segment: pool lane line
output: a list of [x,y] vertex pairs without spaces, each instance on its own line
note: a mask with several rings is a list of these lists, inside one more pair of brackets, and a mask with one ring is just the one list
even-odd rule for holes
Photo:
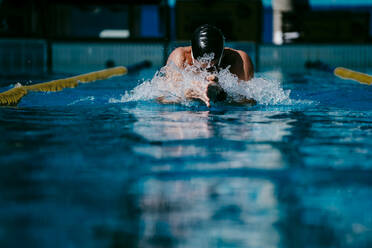
[[145,68],[151,67],[152,65],[151,61],[145,60],[144,61],[133,64],[126,67],[122,66],[101,70],[63,79],[55,80],[48,82],[40,83],[32,85],[24,86],[17,86],[7,91],[0,93],[0,106],[16,106],[22,98],[23,96],[27,95],[29,91],[40,92],[54,92],[63,90],[65,88],[74,88],[80,83],[86,83],[93,82],[99,80],[107,79],[114,76],[120,76],[124,75],[128,73],[135,72]]
[[371,85],[372,83],[372,76],[367,74],[355,71],[347,68],[341,67],[336,67],[336,68],[329,65],[318,60],[316,61],[312,61],[308,60],[310,61],[306,61],[304,67],[310,69],[314,69],[327,72],[333,72],[334,75],[340,78],[344,79],[348,79],[356,81],[362,84]]
[[334,69],[334,75],[335,75],[343,79],[350,79],[358,82],[362,84],[372,85],[372,76],[367,74],[355,71],[346,68],[340,67],[338,67]]
[[40,83],[32,85],[26,86],[17,86],[7,91],[0,93],[0,105],[4,106],[12,106],[17,105],[23,96],[27,95],[30,91],[37,92],[54,92],[63,90],[65,88],[74,88],[80,83],[87,83],[105,79],[115,76],[119,76],[127,74],[128,70],[127,68],[122,66],[101,70],[63,79],[54,80],[49,82]]

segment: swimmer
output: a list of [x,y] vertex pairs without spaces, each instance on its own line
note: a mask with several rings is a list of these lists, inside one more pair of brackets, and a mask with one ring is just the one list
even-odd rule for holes
[[[218,82],[218,78],[215,74],[221,69],[230,66],[229,71],[233,74],[235,74],[242,83],[245,83],[254,76],[254,70],[252,62],[249,56],[243,51],[230,48],[224,46],[224,37],[221,31],[217,28],[209,24],[205,24],[197,28],[192,35],[191,46],[176,48],[170,55],[167,61],[167,65],[172,63],[181,69],[185,69],[187,65],[193,65],[196,63],[200,64],[206,70],[211,73],[206,79],[208,83],[206,87],[201,90],[196,86],[201,85],[199,82],[193,82],[195,89],[188,90],[185,94],[187,99],[200,100],[210,107],[210,101],[216,102],[226,100],[227,95]],[[199,59],[206,55],[213,54],[214,56],[211,62],[206,64],[202,64]],[[240,103],[245,103],[256,104],[255,100],[251,99],[245,99]],[[159,97],[158,100],[163,103],[169,103],[163,97]],[[173,76],[173,80],[177,80],[177,77]]]

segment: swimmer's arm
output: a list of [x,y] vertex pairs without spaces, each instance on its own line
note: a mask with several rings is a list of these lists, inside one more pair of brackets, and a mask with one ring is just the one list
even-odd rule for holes
[[[208,107],[210,107],[210,101],[218,101],[216,100],[222,97],[220,97],[222,89],[217,83],[211,83],[207,86],[207,90],[201,90],[196,88],[194,89],[188,89],[185,93],[185,98],[189,100],[194,100],[202,102]],[[181,99],[176,100],[172,100],[166,99],[166,97],[165,96],[161,96],[156,98],[157,101],[163,104],[175,104],[181,102]],[[197,81],[193,83],[197,84]]]
[[[215,76],[211,76],[207,78],[208,82],[208,86],[201,87],[202,83],[200,82],[194,82],[192,83],[196,86],[194,88],[190,89],[188,89],[185,93],[185,98],[190,100],[194,100],[202,102],[208,107],[210,107],[210,101],[215,101],[213,102],[221,101],[225,100],[227,95],[223,90],[221,86],[217,83],[217,79]],[[181,102],[182,99],[174,99],[170,100],[163,96],[156,98],[157,101],[163,104],[175,104]]]
[[251,59],[248,54],[243,51],[239,50],[238,52],[242,60],[243,65],[242,66],[243,71],[240,72],[238,76],[239,79],[245,81],[247,81],[253,78],[254,76],[254,67]]
[[180,47],[172,51],[167,60],[166,66],[164,68],[164,75],[167,81],[171,83],[175,82],[182,81],[183,77],[179,70],[183,70],[184,68],[185,57],[184,52],[184,48]]
[[166,64],[168,65],[171,63],[175,64],[178,68],[182,69],[184,68],[184,64],[186,60],[185,54],[184,53],[184,49],[183,47],[179,47],[172,51],[172,52],[169,56]]
[[164,97],[166,96],[160,96],[162,97],[157,97],[156,99],[159,103],[166,104],[175,104],[181,102],[179,101],[173,100],[169,100]]

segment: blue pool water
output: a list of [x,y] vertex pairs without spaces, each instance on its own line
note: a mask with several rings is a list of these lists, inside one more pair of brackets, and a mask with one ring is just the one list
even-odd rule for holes
[[114,78],[55,93],[33,93],[23,98],[18,107],[0,107],[0,247],[359,247],[372,247],[372,87],[337,78],[327,73],[312,71],[301,73],[264,72],[257,76],[280,83],[282,89],[289,94],[290,102],[260,103],[255,107],[218,104],[209,109],[201,105],[162,105],[153,100],[124,101],[123,94],[154,75],[155,68],[137,74]]

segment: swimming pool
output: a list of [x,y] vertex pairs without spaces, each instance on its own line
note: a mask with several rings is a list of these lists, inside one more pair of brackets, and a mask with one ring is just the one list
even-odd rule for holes
[[257,247],[371,247],[372,243],[372,154],[370,150],[372,143],[372,88],[352,81],[342,80],[323,72],[287,73],[269,70],[257,76],[279,82],[284,91],[290,90],[291,103],[259,104],[253,107],[216,104],[210,109],[200,105],[163,105],[151,100],[121,101],[124,91],[132,89],[145,79],[152,78],[155,68],[137,74],[114,78],[54,93],[33,93],[25,96],[17,107],[0,107],[0,153],[0,247]]

